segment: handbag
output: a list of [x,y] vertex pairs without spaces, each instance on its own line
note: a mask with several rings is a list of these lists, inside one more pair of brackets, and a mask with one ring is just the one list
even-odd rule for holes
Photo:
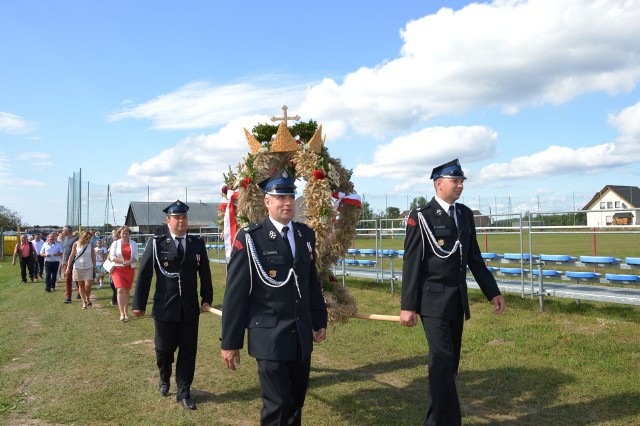
[[103,263],[103,268],[109,273],[111,273],[115,267],[117,265],[110,259],[106,259]]

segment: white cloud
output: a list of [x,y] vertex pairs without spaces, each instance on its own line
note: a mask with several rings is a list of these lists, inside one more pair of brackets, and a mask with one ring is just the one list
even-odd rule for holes
[[388,144],[379,145],[374,152],[373,163],[357,165],[354,171],[354,177],[381,177],[407,180],[403,186],[409,188],[417,183],[423,183],[429,180],[431,170],[434,166],[458,157],[462,163],[482,160],[491,157],[495,153],[497,134],[490,129],[482,126],[473,126],[467,127],[457,126],[455,127],[432,127],[407,135],[396,138]]
[[360,133],[383,137],[388,133],[409,129],[437,116],[462,113],[474,109],[498,106],[507,114],[517,114],[523,107],[546,103],[561,104],[585,93],[603,91],[610,94],[632,91],[640,78],[640,25],[640,8],[637,1],[615,0],[497,0],[490,4],[474,3],[456,11],[445,7],[434,14],[409,22],[400,34],[404,42],[399,57],[372,68],[363,67],[345,76],[341,84],[329,78],[305,87],[300,83],[283,84],[284,77],[271,76],[240,83],[218,86],[203,82],[193,83],[138,105],[126,103],[123,110],[110,115],[110,121],[131,118],[152,120],[156,129],[196,129],[222,125],[239,116],[257,113],[272,113],[274,101],[300,107],[293,112],[332,125],[342,133],[346,123]]
[[0,112],[0,132],[3,132],[13,134],[19,134],[33,132],[36,128],[35,124],[26,120],[22,117],[11,113],[5,112]]
[[[233,119],[216,133],[207,135],[199,135],[187,137],[174,147],[163,151],[156,156],[141,163],[133,163],[128,172],[129,180],[139,186],[161,184],[165,187],[183,188],[188,185],[201,185],[206,186],[222,182],[223,178],[222,173],[227,172],[230,164],[234,169],[236,164],[240,162],[249,150],[243,128],[250,130],[257,122],[265,122],[268,118],[264,116],[250,116]],[[208,193],[217,193],[217,188],[209,187]]]
[[[110,121],[115,121],[127,118],[146,119],[154,121],[154,128],[164,130],[198,129],[223,125],[238,117],[257,112],[270,112],[273,108],[274,102],[278,104],[283,103],[290,105],[299,103],[306,87],[301,85],[292,85],[288,86],[277,84],[271,87],[266,86],[265,82],[261,80],[253,82],[216,86],[203,82],[189,84],[173,92],[159,96],[147,102],[129,107],[120,112],[110,115]],[[272,81],[270,76],[267,80]]]
[[545,103],[560,104],[584,93],[603,91],[612,94],[634,90],[640,76],[640,43],[636,43],[640,36],[640,8],[637,1],[614,0],[533,0],[527,1],[496,1],[491,4],[472,4],[458,11],[444,8],[437,13],[408,23],[402,34],[404,42],[400,57],[374,68],[362,68],[346,76],[342,85],[328,78],[310,89],[302,108],[309,115],[327,120],[344,119],[360,132],[375,135],[404,128],[443,114],[459,114],[474,108],[501,106],[506,114],[515,114],[524,106]]
[[610,168],[614,166],[623,166],[631,164],[640,160],[640,152],[638,148],[640,141],[640,102],[622,110],[617,114],[610,114],[608,118],[610,125],[621,133],[613,142],[589,147],[573,148],[557,146],[551,146],[544,150],[531,155],[517,157],[506,163],[499,163],[488,165],[481,170],[478,180],[483,181],[490,180],[498,175],[503,179],[510,179],[578,174],[582,174]]

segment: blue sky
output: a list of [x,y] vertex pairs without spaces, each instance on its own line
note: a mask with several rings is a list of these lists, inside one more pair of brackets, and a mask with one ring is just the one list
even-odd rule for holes
[[19,213],[26,225],[65,224],[68,178],[81,169],[83,181],[136,191],[161,187],[150,194],[153,200],[169,201],[186,196],[191,200],[218,202],[223,173],[239,162],[248,150],[243,130],[265,122],[286,103],[290,113],[321,122],[330,153],[352,169],[356,190],[377,210],[393,205],[403,210],[415,196],[434,194],[429,177],[432,167],[458,157],[468,177],[462,200],[471,207],[501,213],[527,211],[558,212],[582,208],[604,185],[639,185],[640,130],[640,1],[542,0],[473,3],[457,1],[325,1],[321,3],[118,1],[63,1],[4,2],[0,12],[0,204]]

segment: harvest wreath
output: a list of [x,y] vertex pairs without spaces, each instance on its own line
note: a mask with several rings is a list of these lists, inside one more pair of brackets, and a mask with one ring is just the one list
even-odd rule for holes
[[[285,169],[295,177],[307,181],[303,192],[302,215],[298,218],[316,231],[316,264],[331,322],[344,322],[356,313],[356,302],[343,285],[338,285],[331,268],[346,252],[353,241],[361,208],[360,197],[355,193],[351,177],[351,171],[344,168],[339,159],[330,157],[321,134],[323,129],[313,121],[292,125],[292,130],[300,129],[302,136],[293,137],[284,119],[277,127],[277,131],[270,141],[260,143],[256,136],[264,138],[266,132],[275,130],[277,126],[259,125],[253,128],[251,133],[244,129],[250,151],[234,172],[230,166],[228,174],[224,174],[225,185],[222,189],[219,217],[224,234],[226,252],[229,257],[236,230],[249,224],[261,222],[267,214],[262,190],[258,187],[258,183],[280,170]],[[314,134],[307,141],[302,138]]]

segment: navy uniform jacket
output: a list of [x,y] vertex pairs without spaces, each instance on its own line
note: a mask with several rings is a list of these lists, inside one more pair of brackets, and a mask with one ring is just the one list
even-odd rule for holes
[[[285,361],[296,361],[298,341],[305,359],[309,358],[313,348],[312,331],[327,327],[327,311],[317,273],[314,257],[316,240],[314,231],[304,224],[293,222],[293,232],[296,248],[295,263],[284,240],[269,218],[260,223],[238,231],[227,269],[227,281],[223,306],[221,347],[225,350],[237,350],[243,347],[245,329],[248,329],[248,350],[250,355],[258,359]],[[265,274],[278,281],[284,281],[293,265],[298,278],[299,294],[293,276],[286,284],[277,288],[266,285],[260,277],[253,260],[248,255],[247,234],[253,239],[257,256]]]
[[[472,212],[467,206],[457,203],[454,211],[458,220],[458,230],[453,220],[434,198],[424,207],[412,210],[408,216],[403,261],[401,309],[415,311],[420,315],[454,320],[459,318],[459,313],[463,311],[466,319],[470,318],[466,279],[466,266],[468,266],[488,301],[500,294],[496,281],[484,262],[477,242],[475,226]],[[442,259],[433,252],[426,233],[421,233],[418,212],[422,213],[436,241],[434,245],[440,245],[445,249],[451,251],[458,236],[462,245],[462,259],[458,250],[447,259]]]
[[[179,262],[176,245],[170,234],[150,237],[144,252],[140,264],[133,301],[133,310],[145,310],[150,290],[151,281],[155,270],[156,278],[155,293],[153,297],[153,317],[158,320],[175,322],[194,319],[200,314],[201,304],[205,303],[212,304],[213,290],[209,261],[204,241],[197,237],[187,234],[184,262]],[[178,278],[169,278],[162,273],[153,255],[153,240],[156,240],[157,257],[163,268],[170,273],[180,272],[181,281],[181,296],[178,284]],[[200,279],[200,287],[201,303],[198,302],[197,275]]]

